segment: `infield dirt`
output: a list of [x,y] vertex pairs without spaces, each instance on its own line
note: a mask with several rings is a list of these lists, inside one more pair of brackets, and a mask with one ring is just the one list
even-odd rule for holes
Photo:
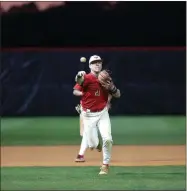
[[[1,167],[24,166],[99,166],[102,162],[102,152],[100,153],[95,150],[93,151],[87,150],[85,156],[86,162],[82,163],[75,163],[74,160],[77,155],[79,150],[79,146],[61,146],[9,146],[1,147]],[[113,146],[112,155],[111,166],[150,166],[173,165],[185,165],[185,154],[186,150],[185,145],[176,146],[134,146]]]

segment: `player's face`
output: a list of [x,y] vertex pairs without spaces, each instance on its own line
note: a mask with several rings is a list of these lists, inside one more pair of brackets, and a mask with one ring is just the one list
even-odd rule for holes
[[95,61],[91,63],[90,66],[91,71],[96,72],[94,73],[99,73],[102,69],[102,61]]

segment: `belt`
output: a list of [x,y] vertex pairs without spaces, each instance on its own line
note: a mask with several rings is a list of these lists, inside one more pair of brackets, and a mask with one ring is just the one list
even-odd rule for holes
[[98,110],[94,110],[83,108],[83,111],[88,112],[101,112],[104,108]]

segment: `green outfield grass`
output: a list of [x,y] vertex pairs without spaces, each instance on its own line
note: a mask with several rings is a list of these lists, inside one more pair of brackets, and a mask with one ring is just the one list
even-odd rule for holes
[[[1,145],[63,145],[75,145],[80,144],[81,137],[79,135],[79,118],[77,117],[38,117],[34,118],[1,118]],[[141,145],[152,144],[154,145],[185,144],[186,137],[185,128],[185,116],[167,116],[143,117],[139,117],[111,117],[112,127],[112,131],[114,142],[114,144],[128,144]]]
[[185,190],[185,166],[161,166],[159,167],[111,167],[110,174],[105,176],[99,176],[98,174],[99,170],[98,167],[37,167],[29,167],[31,168],[23,167],[20,168],[16,167],[5,167],[1,169],[1,184],[2,190],[45,190],[88,190],[126,190],[124,189],[133,190],[175,190]]

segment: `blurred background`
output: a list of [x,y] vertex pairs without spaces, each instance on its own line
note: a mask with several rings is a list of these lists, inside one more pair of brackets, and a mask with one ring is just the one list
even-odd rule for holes
[[176,1],[172,2],[61,2],[1,2],[0,8],[2,27],[1,72],[0,78],[1,82],[1,91],[2,141],[2,145],[25,144],[80,144],[78,115],[75,110],[75,106],[79,103],[79,99],[72,95],[75,74],[82,69],[88,71],[88,63],[80,65],[80,57],[84,56],[88,59],[94,54],[100,55],[104,60],[104,66],[112,71],[112,76],[117,86],[121,91],[122,95],[119,100],[112,99],[111,119],[113,126],[113,135],[116,144],[185,144],[186,85],[186,2]]
[[186,2],[175,1],[173,2],[135,2],[131,1],[125,2],[116,1],[112,2],[103,1],[105,2],[75,2],[71,1],[65,2],[33,2],[17,2],[1,2],[2,34],[2,43],[3,47],[36,46],[54,47],[81,46],[137,46],[185,46],[185,36],[186,38],[185,27],[186,21],[185,16]]

